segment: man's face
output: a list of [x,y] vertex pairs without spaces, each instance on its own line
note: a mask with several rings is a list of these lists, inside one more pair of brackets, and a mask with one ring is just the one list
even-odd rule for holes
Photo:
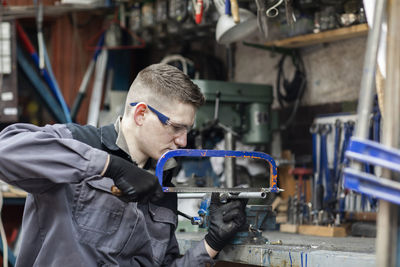
[[151,107],[157,109],[157,111],[168,117],[170,121],[166,124],[162,123],[156,113],[149,108],[146,110],[147,114],[146,120],[141,130],[140,142],[141,150],[148,156],[157,160],[167,151],[185,147],[187,144],[187,134],[190,128],[194,123],[196,108],[192,105],[179,102],[171,102],[169,108],[161,110],[156,107]]

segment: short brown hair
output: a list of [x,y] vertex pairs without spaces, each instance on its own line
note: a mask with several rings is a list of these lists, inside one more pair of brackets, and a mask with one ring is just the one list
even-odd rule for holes
[[139,72],[131,87],[130,92],[132,100],[139,101],[145,101],[145,99],[141,99],[140,94],[148,95],[148,97],[156,101],[161,98],[172,99],[180,102],[194,105],[196,108],[204,104],[205,99],[198,86],[192,82],[189,77],[176,67],[166,64],[161,63],[151,65]]

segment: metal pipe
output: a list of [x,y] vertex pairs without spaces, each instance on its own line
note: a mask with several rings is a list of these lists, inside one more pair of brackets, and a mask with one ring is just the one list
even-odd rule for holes
[[[387,5],[388,19],[387,51],[386,56],[386,65],[387,73],[385,85],[384,100],[384,106],[382,140],[382,144],[394,148],[399,148],[400,120],[398,115],[400,104],[400,79],[399,75],[400,67],[400,41],[398,37],[398,27],[400,27],[400,5],[399,1],[389,0]],[[376,251],[377,258],[376,262],[377,266],[387,267],[392,266],[399,266],[399,259],[396,260],[398,243],[397,237],[398,233],[398,206],[384,200],[380,200],[377,218],[377,228]],[[387,169],[382,169],[382,176],[390,179],[394,179],[395,173]]]
[[[224,198],[231,199],[242,199],[240,198],[255,199],[266,198],[267,194],[266,192],[242,192],[237,194],[227,193],[219,193],[222,194]],[[202,199],[208,194],[206,193],[178,193],[177,196],[180,199]]]
[[207,193],[177,193],[178,200],[179,199],[201,199],[205,197]]
[[[225,167],[224,171],[226,187],[229,188],[233,188],[235,185],[236,170],[235,172],[236,159],[231,157],[226,157],[224,161],[224,165]],[[225,134],[225,150],[235,150],[235,137],[233,133],[231,131],[227,131]]]
[[357,123],[355,132],[355,136],[359,138],[368,139],[369,133],[369,121],[372,108],[374,93],[375,72],[377,63],[377,54],[379,46],[379,40],[381,33],[381,26],[383,19],[384,8],[387,0],[380,0],[376,2],[374,12],[373,23],[368,35],[367,46],[365,54],[363,69],[363,74],[361,82],[357,114]]
[[229,199],[238,199],[242,198],[253,199],[266,198],[267,193],[265,192],[241,192],[243,193],[235,194],[229,193],[228,196]]

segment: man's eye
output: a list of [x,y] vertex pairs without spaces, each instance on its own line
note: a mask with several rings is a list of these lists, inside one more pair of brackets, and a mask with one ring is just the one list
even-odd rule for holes
[[177,126],[173,126],[174,133],[175,132],[180,132],[182,129],[182,127]]

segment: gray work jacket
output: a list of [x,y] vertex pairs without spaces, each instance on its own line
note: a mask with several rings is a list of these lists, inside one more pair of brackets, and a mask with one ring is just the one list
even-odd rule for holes
[[106,162],[107,153],[73,139],[71,132],[65,125],[58,124],[39,127],[28,124],[14,124],[0,132],[0,179],[25,190],[29,193],[26,201],[22,226],[22,246],[15,266],[38,266],[43,267],[52,266],[56,267],[63,266],[85,267],[98,266],[203,266],[207,263],[211,264],[215,263],[209,256],[202,241],[186,252],[184,256],[179,257],[179,249],[175,234],[177,216],[172,210],[151,204],[126,203],[111,194],[110,189],[114,182],[109,178],[99,176]]

